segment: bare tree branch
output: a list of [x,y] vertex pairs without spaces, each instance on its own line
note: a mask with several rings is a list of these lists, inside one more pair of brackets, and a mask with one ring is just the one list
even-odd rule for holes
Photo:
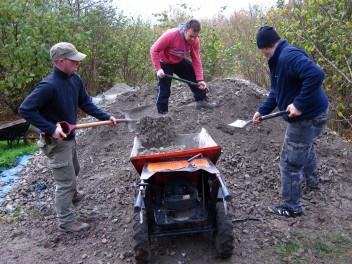
[[337,113],[342,113],[338,116],[342,118],[344,122],[346,122],[352,129],[352,123],[348,118],[344,116],[342,112],[338,111],[334,106],[334,105],[329,106]]

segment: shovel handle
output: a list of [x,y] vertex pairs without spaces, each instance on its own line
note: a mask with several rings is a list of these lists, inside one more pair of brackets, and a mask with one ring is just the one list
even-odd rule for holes
[[164,74],[165,77],[177,80],[188,84],[198,86],[198,83],[193,82],[188,80],[173,76],[174,75]]
[[[79,124],[73,125],[75,124],[71,124],[65,121],[58,122],[58,123],[62,128],[64,133],[68,135],[72,133],[74,130],[78,129],[94,127],[106,125],[111,125],[113,121],[109,120],[105,120],[107,121],[100,121],[87,123]],[[117,123],[128,123],[137,122],[137,120],[135,119],[116,119]]]
[[105,121],[101,121],[93,122],[89,123],[77,124],[75,126],[76,129],[87,128],[100,126],[113,124],[111,120],[107,120]]
[[[88,123],[79,124],[75,125],[75,127],[76,129],[87,128],[100,126],[107,125],[111,125],[112,123],[112,121],[111,120],[108,120],[104,121],[100,121]],[[130,123],[137,122],[137,120],[135,119],[116,119],[117,123]]]
[[265,120],[273,118],[284,115],[290,113],[287,111],[278,111],[280,112],[275,112],[271,114],[265,115],[260,117],[260,120]]

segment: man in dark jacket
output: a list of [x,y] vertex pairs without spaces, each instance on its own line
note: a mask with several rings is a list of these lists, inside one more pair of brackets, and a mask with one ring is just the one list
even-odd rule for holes
[[271,89],[268,96],[258,109],[253,118],[253,124],[261,123],[260,117],[269,113],[277,107],[281,111],[285,110],[289,113],[283,118],[287,121],[287,128],[281,154],[280,161],[281,184],[282,186],[281,192],[283,204],[276,206],[270,206],[269,209],[272,213],[283,216],[292,217],[300,216],[303,212],[301,202],[301,187],[303,180],[308,188],[317,188],[318,182],[316,156],[314,145],[317,138],[324,129],[327,123],[328,115],[328,99],[323,90],[322,85],[324,77],[324,72],[309,57],[304,51],[296,47],[292,46],[286,41],[281,39],[275,30],[271,27],[267,26],[263,26],[259,30],[256,37],[258,47],[267,59],[270,71],[271,83]]
[[56,187],[55,195],[57,216],[60,230],[70,232],[75,232],[88,229],[90,224],[77,221],[73,207],[73,203],[81,199],[83,194],[77,191],[76,177],[79,171],[79,166],[76,151],[75,133],[65,134],[58,121],[66,121],[72,124],[76,124],[78,107],[88,114],[102,120],[111,120],[112,124],[116,125],[116,119],[112,116],[103,112],[95,106],[87,93],[80,77],[76,74],[79,64],[86,56],[85,54],[78,52],[72,44],[65,42],[61,42],[54,45],[50,50],[50,57],[54,64],[54,70],[36,86],[30,95],[26,97],[19,109],[19,113],[28,121],[42,131],[41,138],[38,144],[41,149],[49,159],[49,167],[52,169]]

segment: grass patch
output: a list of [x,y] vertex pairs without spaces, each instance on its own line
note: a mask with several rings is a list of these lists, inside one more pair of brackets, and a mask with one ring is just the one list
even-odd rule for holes
[[20,207],[16,207],[13,211],[9,212],[5,212],[5,211],[0,212],[0,224],[4,223],[9,224],[13,223],[13,222],[17,221],[18,218],[22,212],[22,208]]
[[40,217],[40,211],[38,209],[34,208],[33,209],[29,209],[27,212],[27,213],[29,217],[29,218],[34,219],[36,219]]
[[302,246],[298,241],[290,241],[279,245],[277,249],[277,253],[282,257],[284,258],[288,257],[299,250]]
[[22,210],[20,207],[16,207],[14,211],[10,213],[10,217],[14,219],[17,219],[19,216]]
[[20,144],[16,144],[8,145],[6,141],[0,141],[0,168],[8,167],[14,165],[17,158],[23,155],[28,154],[35,152],[38,148],[36,144],[26,144],[23,142],[18,143]]
[[303,257],[302,254],[304,251],[305,246],[304,243],[298,240],[292,240],[281,244],[277,246],[276,251],[277,253],[280,257],[280,259],[286,262],[293,263],[308,263],[304,255]]
[[316,238],[315,239],[311,237],[308,238],[301,235],[297,234],[296,238],[286,242],[279,244],[276,248],[276,252],[279,256],[281,260],[291,263],[310,263],[317,260],[317,259],[334,263],[342,263],[346,258],[349,258],[352,251],[352,238],[346,236],[341,234],[328,234],[324,236]]
[[323,259],[328,257],[329,258],[331,257],[336,258],[342,255],[346,252],[352,249],[352,239],[349,238],[345,236],[339,234],[337,235],[331,235],[325,238],[326,239],[321,239],[314,241],[312,250],[313,254]]
[[26,210],[25,210],[19,206],[18,206],[11,211],[5,212],[7,211],[0,211],[0,224],[4,223],[8,224],[16,222],[21,215],[29,216],[27,217],[30,219],[38,219],[41,217],[41,213],[37,208],[33,208]]

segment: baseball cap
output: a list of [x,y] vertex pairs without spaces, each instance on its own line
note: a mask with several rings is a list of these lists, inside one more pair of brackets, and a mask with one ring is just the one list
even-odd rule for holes
[[75,61],[82,61],[86,56],[86,54],[84,54],[78,51],[73,44],[66,42],[59,42],[52,46],[50,50],[50,57],[52,61],[55,61],[61,59],[69,59]]

